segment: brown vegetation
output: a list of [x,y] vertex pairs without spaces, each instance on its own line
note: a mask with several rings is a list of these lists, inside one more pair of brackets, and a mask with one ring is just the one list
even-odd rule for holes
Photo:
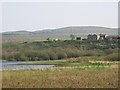
[[114,67],[112,65],[110,68],[102,69],[92,69],[83,68],[85,69],[73,68],[59,68],[59,67],[48,69],[39,69],[23,70],[7,71],[3,71],[3,84],[2,82],[3,88],[12,88],[10,87],[19,88],[53,88],[88,88],[86,87],[93,88],[113,88],[118,87],[118,69],[115,64]]

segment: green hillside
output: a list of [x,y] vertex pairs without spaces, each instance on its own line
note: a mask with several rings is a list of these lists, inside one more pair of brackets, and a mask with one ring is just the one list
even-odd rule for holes
[[29,42],[37,40],[46,40],[48,38],[54,39],[57,38],[62,40],[69,39],[70,34],[74,34],[76,36],[86,37],[89,34],[97,34],[104,33],[108,35],[114,35],[118,34],[118,29],[116,28],[109,28],[103,27],[87,26],[74,26],[70,27],[66,27],[54,29],[42,30],[37,30],[33,32],[25,31],[20,31],[6,32],[2,33],[2,39],[3,43],[6,42],[22,42],[27,41]]

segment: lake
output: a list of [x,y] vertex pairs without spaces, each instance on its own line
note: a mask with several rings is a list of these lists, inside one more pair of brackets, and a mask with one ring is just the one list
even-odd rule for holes
[[35,69],[44,68],[48,68],[53,66],[55,65],[16,65],[18,64],[27,63],[25,62],[0,62],[0,69],[5,70],[10,70],[23,69]]

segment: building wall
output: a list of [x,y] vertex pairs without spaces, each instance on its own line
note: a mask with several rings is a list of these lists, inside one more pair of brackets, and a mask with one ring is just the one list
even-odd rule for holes
[[94,41],[98,40],[97,39],[97,35],[93,34],[95,35],[89,35],[87,36],[87,40]]

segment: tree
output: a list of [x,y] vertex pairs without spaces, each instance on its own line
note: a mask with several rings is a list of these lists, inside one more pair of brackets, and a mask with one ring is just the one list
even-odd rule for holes
[[74,40],[75,39],[75,35],[71,34],[70,36],[71,40]]

